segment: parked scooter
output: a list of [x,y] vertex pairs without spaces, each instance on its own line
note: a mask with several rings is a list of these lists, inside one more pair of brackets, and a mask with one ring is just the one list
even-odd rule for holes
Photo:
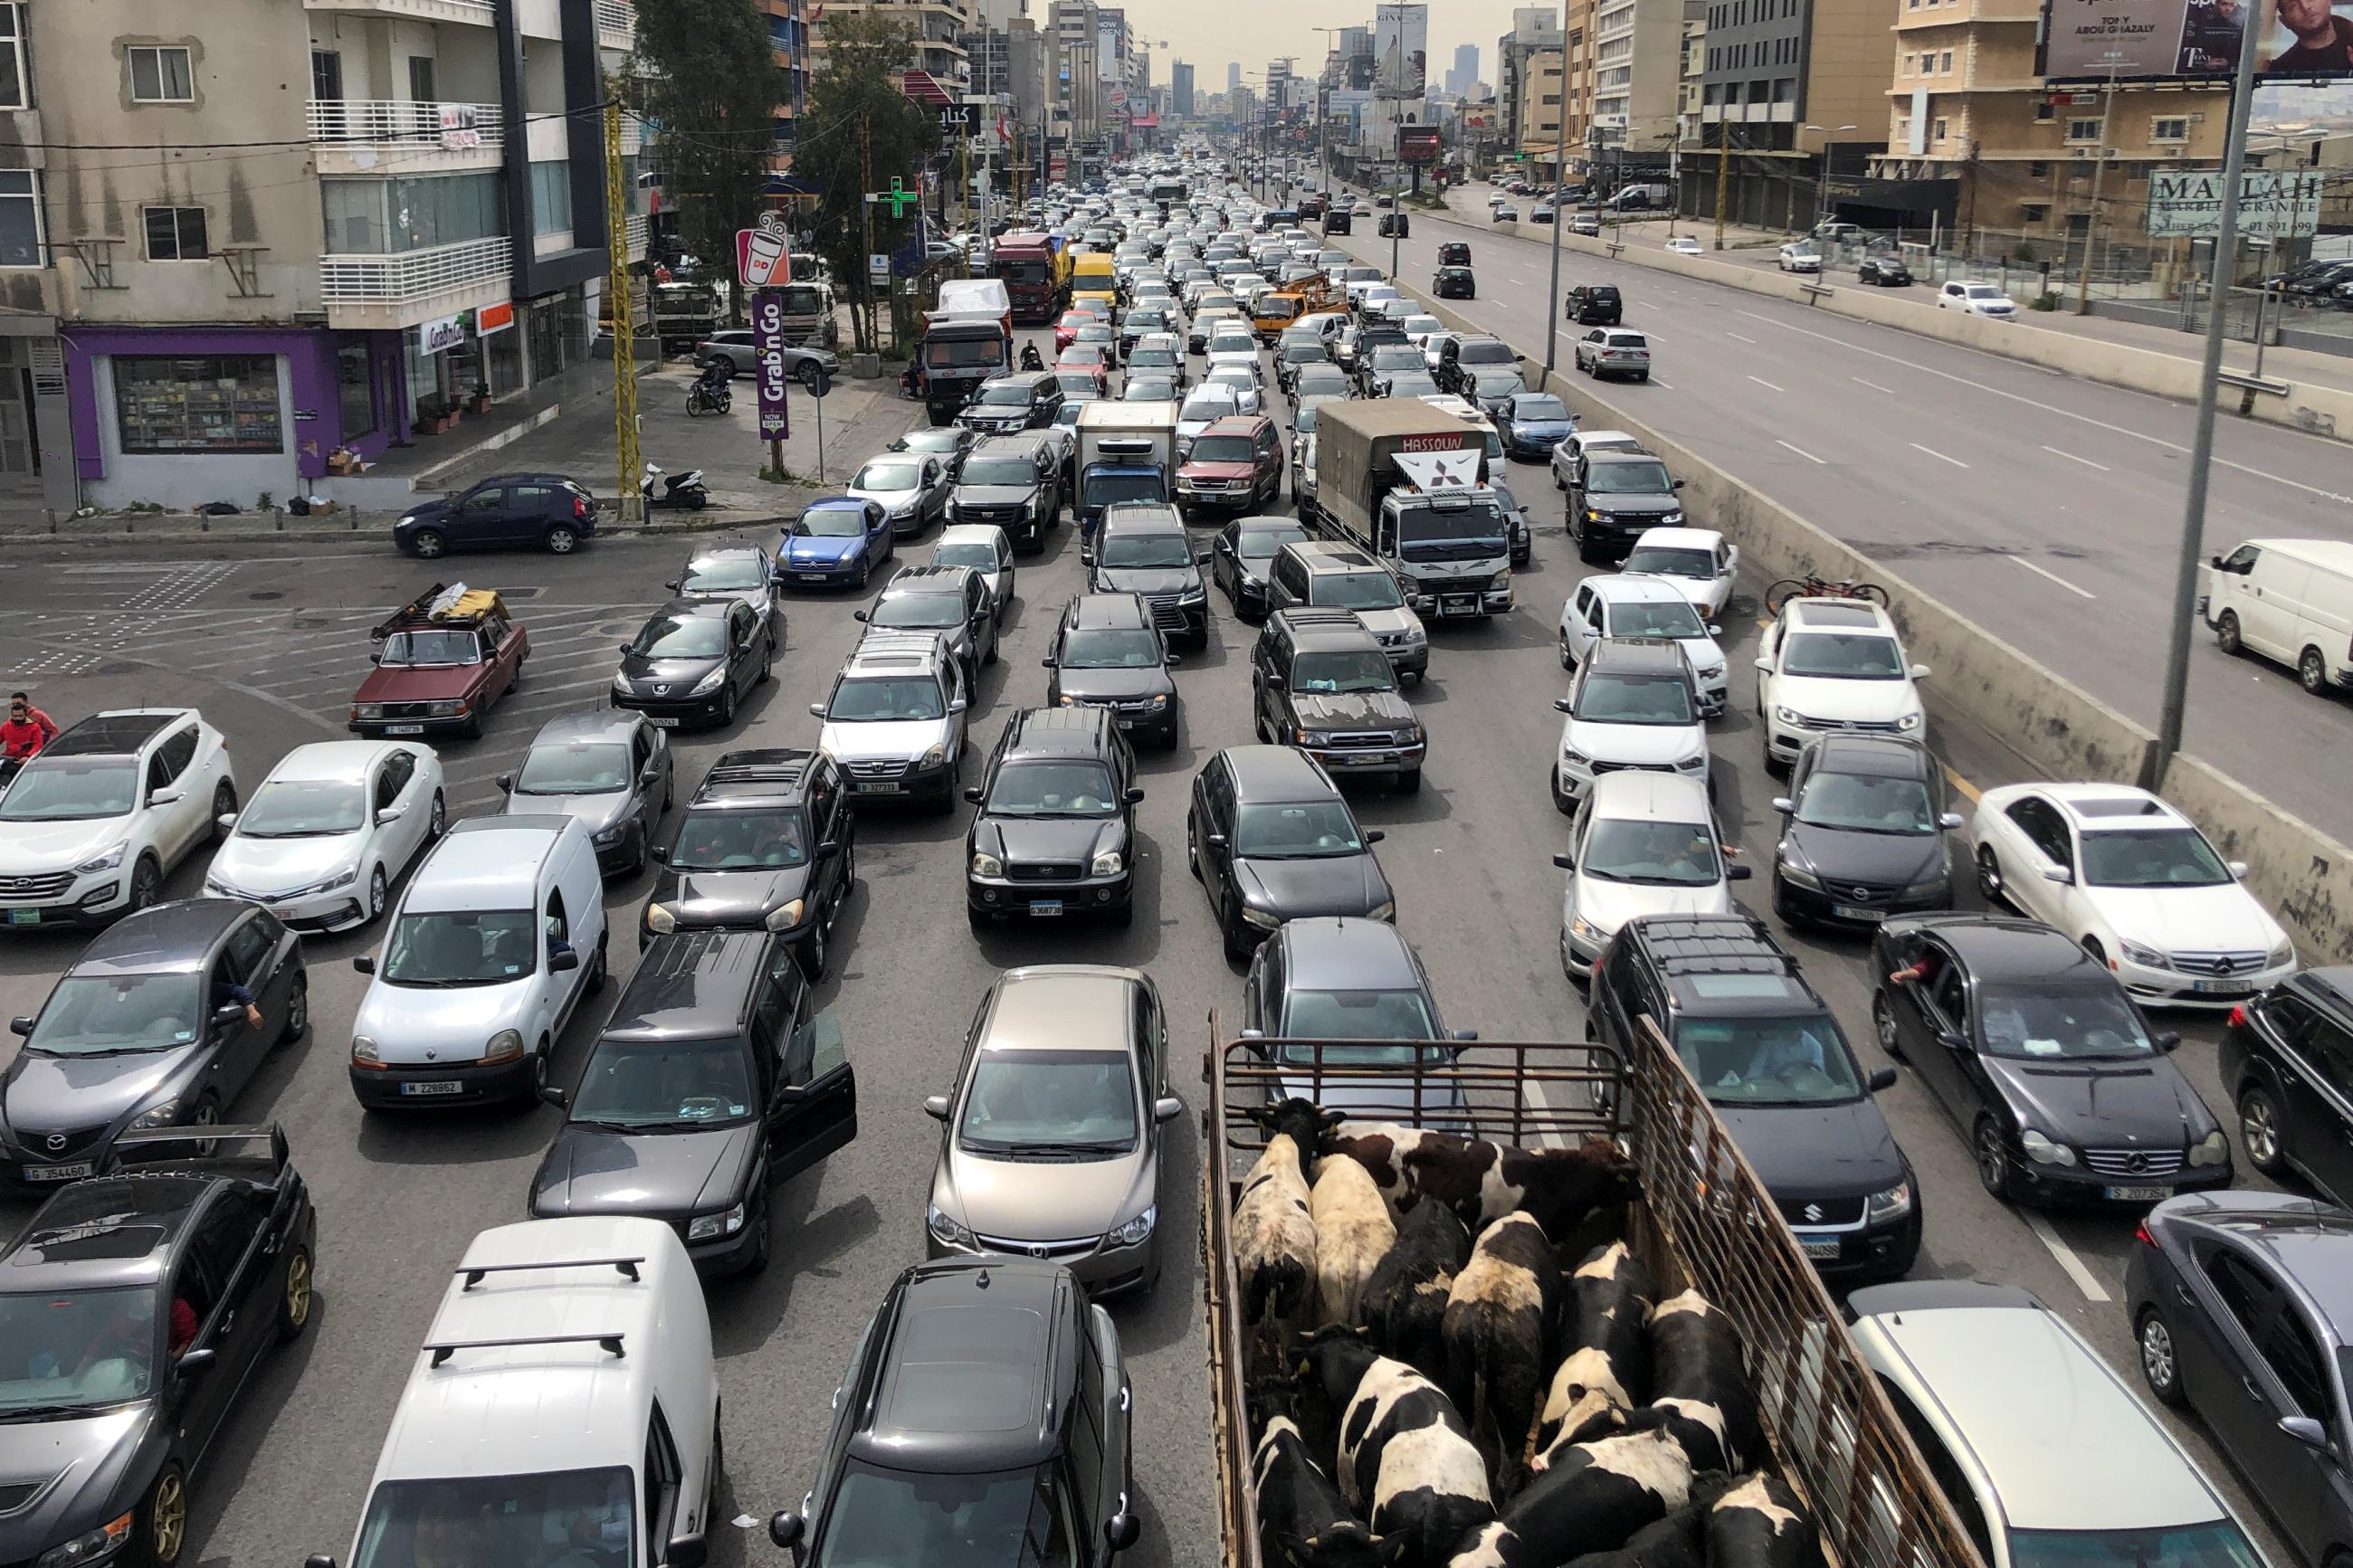
[[[647,462],[640,488],[645,507],[649,510],[659,509],[702,510],[708,505],[710,498],[699,468],[674,475],[667,474],[655,464]],[[661,486],[659,496],[655,492],[658,479]]]

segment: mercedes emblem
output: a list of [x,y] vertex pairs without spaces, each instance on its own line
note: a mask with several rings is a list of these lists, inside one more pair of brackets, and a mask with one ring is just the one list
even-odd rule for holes
[[2146,1154],[2136,1150],[2126,1159],[2126,1165],[2128,1172],[2138,1173],[2146,1172],[2148,1167],[2148,1162]]
[[47,1148],[54,1152],[64,1151],[69,1142],[67,1135],[61,1132],[54,1132],[47,1135],[45,1141]]
[[1809,1203],[1803,1210],[1803,1216],[1810,1222],[1819,1223],[1823,1217],[1823,1210],[1818,1203]]

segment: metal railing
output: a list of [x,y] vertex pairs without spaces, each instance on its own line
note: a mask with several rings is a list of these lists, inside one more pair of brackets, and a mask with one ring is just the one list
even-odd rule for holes
[[634,36],[634,11],[627,0],[595,0],[593,11],[600,45],[625,49],[632,47]]
[[465,20],[489,25],[495,19],[494,0],[303,0],[305,9],[349,12],[377,12],[411,16],[427,21],[450,19],[453,13],[462,15]]
[[497,150],[503,146],[503,118],[501,105],[420,100],[311,100],[306,107],[307,133],[311,142],[337,146],[364,145],[396,149]]
[[321,258],[322,299],[328,304],[401,304],[419,301],[471,286],[509,280],[512,270],[512,239],[505,236],[388,255],[332,255]]

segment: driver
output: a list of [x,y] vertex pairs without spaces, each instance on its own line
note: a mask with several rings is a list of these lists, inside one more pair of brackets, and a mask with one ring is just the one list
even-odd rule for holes
[[1806,1068],[1819,1074],[1825,1071],[1826,1047],[1821,1040],[1810,1028],[1801,1025],[1769,1026],[1757,1034],[1753,1056],[1742,1077],[1748,1082],[1770,1081]]

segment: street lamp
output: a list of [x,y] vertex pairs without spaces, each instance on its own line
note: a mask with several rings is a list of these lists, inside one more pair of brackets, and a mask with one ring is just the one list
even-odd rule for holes
[[[1830,212],[1829,191],[1829,174],[1830,153],[1826,144],[1821,155],[1821,164],[1818,178],[1818,226],[1829,220]],[[1806,131],[1828,134],[1856,131],[1858,127],[1852,124],[1841,125],[1833,129],[1808,122],[1801,128]]]

